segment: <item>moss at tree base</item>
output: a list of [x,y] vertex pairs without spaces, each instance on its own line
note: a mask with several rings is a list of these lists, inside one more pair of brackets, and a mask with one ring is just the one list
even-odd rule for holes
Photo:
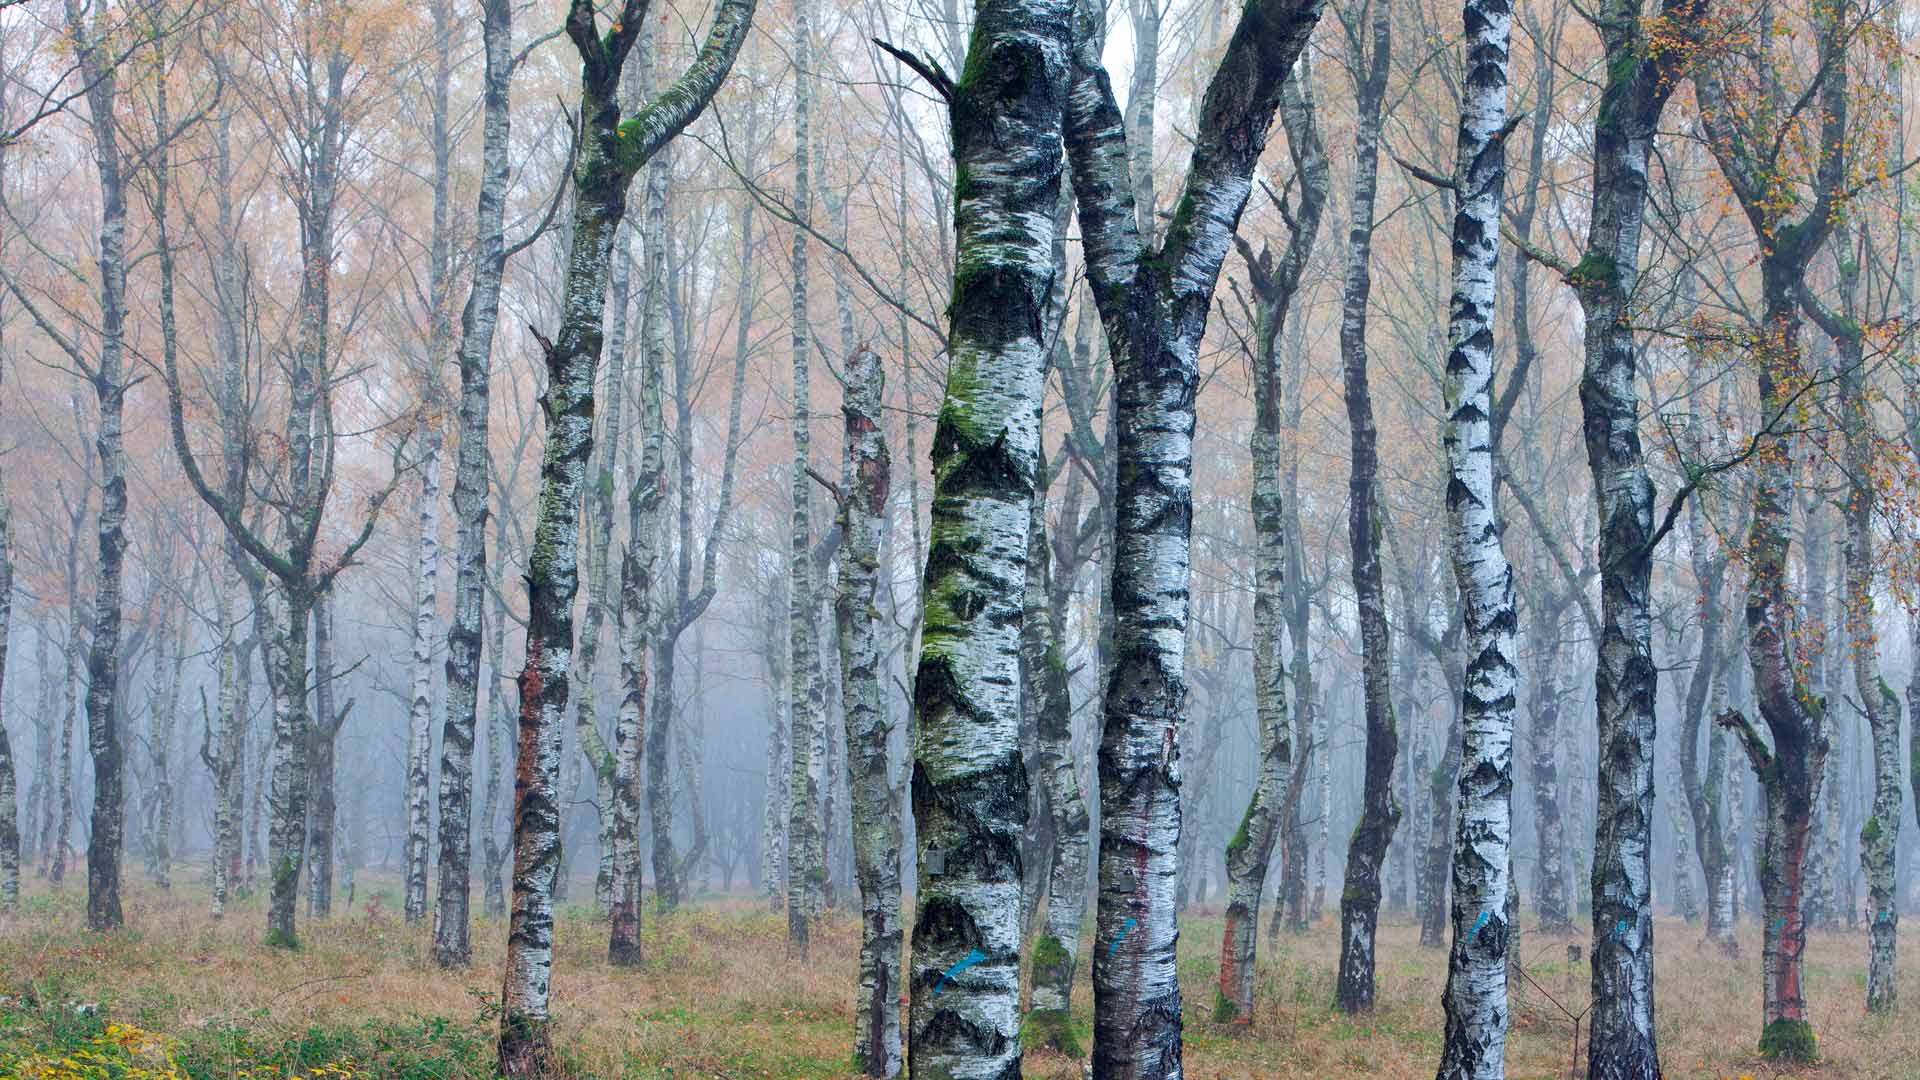
[[1757,1047],[1764,1058],[1776,1061],[1807,1063],[1815,1061],[1817,1040],[1808,1021],[1793,1019],[1779,1019],[1766,1025]]
[[1216,986],[1216,993],[1212,1018],[1213,1022],[1217,1024],[1230,1024],[1238,1022],[1241,1018],[1238,1008],[1222,989]]
[[1025,1049],[1047,1048],[1076,1059],[1085,1056],[1071,1016],[1066,1010],[1029,1010],[1021,1029],[1021,1045]]

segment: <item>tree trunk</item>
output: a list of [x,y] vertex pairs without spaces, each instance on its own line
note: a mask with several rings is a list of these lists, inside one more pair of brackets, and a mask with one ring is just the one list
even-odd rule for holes
[[[1031,511],[1026,588],[1027,604],[1021,639],[1026,686],[1036,718],[1040,765],[1053,836],[1052,856],[1048,869],[1044,926],[1031,951],[1031,991],[1023,1035],[1032,1044],[1045,1045],[1076,1059],[1083,1056],[1070,1008],[1086,901],[1089,813],[1072,752],[1072,708],[1063,637],[1072,582],[1055,573],[1045,521],[1045,472],[1038,472]],[[1068,522],[1078,521],[1077,501],[1070,494]]]
[[[413,559],[412,619],[406,797],[407,825],[404,858],[404,920],[411,925],[425,919],[427,906],[431,817],[429,810],[432,701],[432,652],[438,626],[439,511],[441,491],[440,462],[442,443],[435,392],[431,391],[422,405],[423,446],[419,462],[420,486],[411,516],[416,525]],[[436,372],[428,374],[429,383],[438,381]]]
[[20,838],[15,767],[11,745],[5,729],[4,692],[9,637],[12,623],[13,563],[11,528],[11,509],[4,492],[0,490],[0,913],[11,913],[17,909],[19,888]]
[[1503,1077],[1508,1005],[1507,973],[1513,723],[1517,674],[1513,663],[1515,622],[1512,570],[1502,548],[1494,485],[1492,391],[1496,277],[1501,202],[1505,177],[1504,132],[1507,118],[1509,10],[1503,3],[1469,0],[1464,4],[1467,68],[1456,144],[1452,290],[1445,389],[1448,539],[1463,612],[1465,655],[1461,717],[1462,737],[1452,875],[1452,944],[1445,995],[1445,1042],[1437,1075],[1443,1080],[1492,1080]]
[[1389,0],[1372,0],[1371,48],[1356,80],[1355,163],[1339,338],[1350,439],[1348,511],[1350,562],[1362,647],[1362,686],[1365,738],[1360,816],[1349,842],[1343,882],[1336,1005],[1348,1014],[1372,1010],[1375,992],[1375,940],[1382,890],[1382,866],[1403,812],[1392,790],[1399,738],[1391,684],[1392,642],[1381,566],[1377,434],[1368,379],[1366,334],[1382,108],[1391,60],[1391,13]]
[[1162,243],[1142,235],[1137,222],[1145,214],[1123,169],[1132,149],[1101,58],[1100,13],[1091,2],[1076,4],[1066,136],[1092,288],[1115,366],[1113,461],[1117,470],[1110,586],[1115,619],[1111,671],[1107,676],[1099,756],[1101,841],[1093,980],[1095,992],[1094,1074],[1126,1080],[1178,1076],[1182,1067],[1180,993],[1174,957],[1178,934],[1176,883],[1181,820],[1178,736],[1186,706],[1184,638],[1189,616],[1192,450],[1198,350],[1221,265],[1251,188],[1250,178],[1286,82],[1321,12],[1315,0],[1258,0],[1247,5],[1204,97],[1189,173]]
[[934,433],[931,532],[922,588],[923,634],[913,689],[916,723],[911,787],[918,877],[911,957],[908,1053],[910,1075],[1019,1076],[1021,838],[1028,826],[1029,782],[1021,752],[1020,644],[1048,338],[1045,317],[1051,306],[1068,25],[1067,0],[984,0],[978,5],[962,83],[953,89],[949,111],[954,165],[956,253],[946,392]]
[[312,723],[311,773],[312,805],[307,835],[306,854],[310,871],[307,912],[310,918],[330,919],[334,879],[336,810],[337,804],[335,777],[336,743],[353,701],[336,710],[334,687],[335,669],[332,644],[333,598],[330,591],[318,600],[313,613],[315,705],[317,714]]
[[[809,351],[813,344],[807,309],[808,244],[806,228],[795,226],[790,255],[793,456],[789,479],[792,504],[789,560],[788,635],[790,781],[788,787],[787,950],[790,958],[807,959],[811,926],[819,914],[825,874],[823,837],[819,814],[823,768],[815,729],[823,729],[824,695],[818,672],[811,532]],[[810,125],[811,14],[809,0],[795,3],[795,40],[793,62],[795,81],[795,175],[794,214],[800,223],[808,222],[811,212]]]
[[894,801],[888,747],[892,727],[883,701],[875,594],[887,529],[891,462],[881,422],[884,375],[877,353],[862,345],[847,360],[843,409],[847,467],[852,483],[841,495],[841,546],[836,609],[853,821],[854,860],[863,910],[853,1058],[864,1076],[892,1077],[901,1069],[899,998],[901,987],[900,861],[902,830]]
[[[484,594],[487,576],[485,534],[488,515],[488,451],[490,360],[506,259],[503,220],[509,182],[511,6],[506,0],[481,0],[481,23],[485,60],[482,133],[482,173],[475,220],[473,281],[461,317],[460,341],[456,355],[460,375],[459,438],[452,497],[456,536],[452,622],[448,626],[439,797],[439,876],[434,919],[434,960],[442,968],[465,967],[470,961],[469,919],[472,830],[472,761],[479,716]],[[489,739],[488,792],[480,826],[485,836],[486,908],[490,917],[503,911],[493,814],[505,726]],[[502,663],[497,630],[491,661],[496,671]]]
[[560,1068],[551,1043],[549,1001],[553,945],[553,886],[560,867],[560,812],[556,789],[572,655],[572,607],[578,584],[579,496],[591,449],[595,386],[612,244],[626,208],[626,189],[640,167],[704,108],[733,64],[753,14],[755,0],[723,0],[701,51],[678,80],[623,123],[616,92],[622,69],[643,21],[639,0],[630,0],[603,37],[588,0],[574,0],[566,26],[583,62],[570,248],[560,329],[553,342],[543,342],[549,385],[541,404],[548,436],[542,459],[539,511],[527,571],[529,603],[525,664],[520,679],[519,735],[514,808],[515,872],[497,1066],[508,1077],[552,1076]]
[[[1454,810],[1453,797],[1463,752],[1459,706],[1449,706],[1447,726],[1436,733],[1430,724],[1427,741],[1430,749],[1437,742],[1440,750],[1431,770],[1415,770],[1426,785],[1426,842],[1422,850],[1417,882],[1421,947],[1440,948],[1444,942],[1447,906],[1447,868],[1452,858],[1454,838]],[[1450,691],[1459,689],[1455,678],[1449,677],[1446,682]],[[1434,759],[1431,751],[1421,765]]]
[[[1290,308],[1316,238],[1329,186],[1327,163],[1315,121],[1310,69],[1303,60],[1288,80],[1282,99],[1282,115],[1303,194],[1289,216],[1293,236],[1278,267],[1268,257],[1247,259],[1258,303],[1254,365],[1255,427],[1249,442],[1255,477],[1251,506],[1255,535],[1254,692],[1259,728],[1259,761],[1256,784],[1239,827],[1225,849],[1227,893],[1214,1021],[1251,1024],[1256,969],[1258,912],[1276,839],[1287,825],[1293,751],[1286,693],[1287,666],[1282,653],[1287,609],[1296,596],[1287,577],[1289,555],[1301,550],[1293,542],[1299,516],[1288,513],[1288,495],[1297,488],[1297,451],[1282,452],[1283,397],[1289,381],[1298,396],[1299,380],[1282,377],[1282,341]],[[1297,865],[1301,853],[1295,848],[1287,862]],[[1296,639],[1296,661],[1307,642]]]

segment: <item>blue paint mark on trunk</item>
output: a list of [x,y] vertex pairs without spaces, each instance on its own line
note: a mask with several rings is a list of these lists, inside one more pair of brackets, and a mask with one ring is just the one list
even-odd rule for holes
[[1124,922],[1109,949],[1109,956],[1116,952],[1127,933],[1138,924],[1135,918],[1129,917]]
[[933,996],[938,997],[947,982],[965,970],[986,959],[986,955],[977,949],[971,949],[963,959],[948,969],[937,983],[933,991]]

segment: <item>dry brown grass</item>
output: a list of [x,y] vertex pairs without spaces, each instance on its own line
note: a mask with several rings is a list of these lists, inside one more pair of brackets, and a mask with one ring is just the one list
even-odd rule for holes
[[[262,947],[263,918],[256,902],[215,923],[204,914],[204,893],[184,872],[172,897],[139,888],[129,895],[129,931],[97,938],[82,930],[77,888],[56,897],[30,887],[24,914],[0,920],[0,995],[51,985],[79,1000],[101,1000],[109,1014],[153,1029],[184,1034],[222,1025],[279,1033],[342,1031],[380,1021],[416,1031],[422,1018],[445,1018],[475,1032],[497,995],[504,927],[483,921],[476,927],[476,965],[464,975],[441,974],[428,961],[428,931],[395,920],[391,895],[322,924],[302,922],[303,949],[294,955]],[[819,930],[810,962],[795,965],[784,958],[784,920],[746,900],[727,900],[647,924],[645,966],[618,972],[604,962],[604,929],[576,910],[561,921],[554,987],[557,1040],[581,1075],[591,1077],[831,1077],[848,1075],[856,923],[843,915]],[[1206,1019],[1219,922],[1201,912],[1185,922],[1181,963],[1188,1002],[1186,1069],[1195,1078],[1418,1078],[1430,1074],[1438,1053],[1444,955],[1417,947],[1412,926],[1390,926],[1383,933],[1378,1011],[1356,1022],[1331,1011],[1335,931],[1329,924],[1303,936],[1283,935],[1276,955],[1264,955],[1253,1028],[1226,1031]],[[1698,946],[1699,930],[1664,920],[1659,927],[1659,1033],[1667,1075],[1676,1079],[1803,1076],[1825,1080],[1920,1080],[1920,1027],[1907,1014],[1920,1006],[1920,979],[1902,978],[1907,1013],[1879,1021],[1864,1014],[1863,937],[1817,934],[1809,945],[1809,991],[1823,1061],[1799,1072],[1773,1069],[1752,1052],[1759,1028],[1758,930],[1746,934],[1737,964]],[[1541,993],[1528,986],[1520,995],[1509,1053],[1509,1076],[1532,1079],[1569,1076],[1572,1026]],[[1533,934],[1524,940],[1531,973],[1555,997],[1568,990],[1565,943]],[[1078,1077],[1078,1063],[1037,1051],[1025,1060],[1029,1077]],[[1575,1011],[1586,1006],[1585,967],[1574,978]],[[1076,1004],[1085,1023],[1088,999],[1084,973]],[[462,1068],[406,1075],[476,1076]],[[360,1076],[382,1076],[382,1066],[369,1063]]]

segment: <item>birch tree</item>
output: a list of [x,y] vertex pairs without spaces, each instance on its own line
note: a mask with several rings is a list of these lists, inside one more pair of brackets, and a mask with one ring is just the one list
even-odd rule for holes
[[931,450],[934,486],[922,595],[922,638],[915,677],[912,790],[918,877],[911,949],[908,1072],[913,1075],[1007,1076],[1020,1070],[1019,989],[1023,873],[1020,844],[1028,825],[1029,783],[1021,748],[1020,645],[1048,339],[1044,319],[1052,309],[1069,10],[1066,0],[979,0],[963,72],[957,85],[931,63],[903,55],[946,96],[954,169],[955,259],[949,321],[947,382]]
[[[481,0],[481,27],[484,57],[481,178],[475,218],[472,280],[460,319],[458,424],[459,431],[452,498],[456,537],[452,620],[448,629],[439,793],[439,874],[434,917],[434,959],[443,968],[463,967],[470,962],[469,918],[471,885],[472,759],[478,722],[484,595],[488,572],[485,534],[488,517],[488,444],[492,345],[498,319],[502,279],[507,257],[503,221],[510,176],[508,154],[511,127],[510,82],[519,57],[512,55],[512,9],[508,0]],[[498,771],[489,768],[487,811],[480,824],[492,840],[492,789]],[[488,898],[498,891],[497,867],[488,857]],[[497,671],[502,661],[496,645],[491,662]]]
[[578,584],[579,498],[592,443],[594,397],[612,244],[626,210],[627,188],[640,167],[699,114],[724,80],[748,30],[756,0],[723,0],[699,53],[679,78],[623,121],[618,91],[623,66],[648,17],[646,0],[626,0],[619,15],[603,35],[589,0],[573,0],[565,27],[582,63],[569,250],[559,333],[542,343],[548,381],[541,403],[547,438],[542,456],[539,510],[527,570],[529,604],[524,667],[521,676],[514,824],[515,869],[497,1065],[506,1077],[553,1076],[559,1068],[551,1042],[549,1004],[553,943],[553,886],[559,869],[560,811],[556,790],[573,646],[572,607]]
[[[1375,940],[1381,894],[1382,863],[1403,815],[1391,784],[1400,741],[1391,685],[1392,640],[1381,564],[1378,468],[1378,435],[1369,380],[1367,337],[1368,306],[1372,287],[1372,250],[1382,113],[1392,59],[1391,0],[1371,0],[1367,7],[1340,13],[1356,90],[1355,158],[1339,337],[1351,458],[1348,498],[1350,565],[1361,634],[1365,757],[1360,819],[1349,842],[1341,904],[1340,958],[1335,1004],[1350,1014],[1372,1009],[1375,990]],[[1363,38],[1360,13],[1371,13],[1370,33]]]
[[[1693,79],[1706,139],[1760,249],[1762,317],[1749,340],[1764,424],[1752,443],[1754,491],[1745,544],[1748,576],[1745,615],[1754,698],[1772,745],[1740,711],[1728,710],[1715,719],[1738,737],[1762,787],[1766,810],[1759,877],[1763,903],[1763,1056],[1793,1060],[1812,1058],[1814,1045],[1803,986],[1805,859],[1828,746],[1825,705],[1812,696],[1804,669],[1796,662],[1789,622],[1793,601],[1787,577],[1792,504],[1802,453],[1790,437],[1767,437],[1775,418],[1792,414],[1811,384],[1803,353],[1798,291],[1807,267],[1829,236],[1845,196],[1847,116],[1847,4],[1816,17],[1814,39],[1818,68],[1803,97],[1817,107],[1808,119],[1780,100],[1782,72],[1770,34],[1704,61]],[[1802,123],[1816,152],[1811,176],[1797,176],[1778,131]],[[1793,200],[1777,197],[1782,185],[1797,191]]]
[[1442,1080],[1495,1080],[1504,1076],[1507,1027],[1512,758],[1517,672],[1514,663],[1515,611],[1512,570],[1502,547],[1494,484],[1493,374],[1495,297],[1508,116],[1508,49],[1512,11],[1498,0],[1465,0],[1465,67],[1453,173],[1452,274],[1442,442],[1445,454],[1448,544],[1462,607],[1465,661],[1461,715],[1462,738],[1452,866],[1452,942],[1445,995],[1445,1040],[1437,1075]]
[[[0,695],[0,913],[10,913],[17,909],[19,891],[20,841],[16,771],[12,749],[5,725],[4,697]],[[4,491],[0,489],[0,694],[4,691],[9,640],[12,625],[14,564],[11,508]]]
[[1178,936],[1175,885],[1180,827],[1178,731],[1185,712],[1184,635],[1188,618],[1196,355],[1220,270],[1287,78],[1320,15],[1319,0],[1254,0],[1246,5],[1202,102],[1193,155],[1172,219],[1158,243],[1137,226],[1142,208],[1126,172],[1128,137],[1100,56],[1099,9],[1084,0],[1076,6],[1065,134],[1092,289],[1115,365],[1115,457],[1118,471],[1111,587],[1116,621],[1100,741],[1101,833],[1094,961],[1095,1022],[1092,1067],[1095,1074],[1130,1079],[1181,1074],[1180,993],[1173,959]]
[[[1282,340],[1291,306],[1315,242],[1330,183],[1325,153],[1317,128],[1310,70],[1303,58],[1282,86],[1280,110],[1301,192],[1297,202],[1280,207],[1293,232],[1277,265],[1269,249],[1255,257],[1250,245],[1236,236],[1257,302],[1253,367],[1255,427],[1249,443],[1254,466],[1252,517],[1255,532],[1254,661],[1260,761],[1255,787],[1239,827],[1226,848],[1227,897],[1214,1021],[1251,1024],[1257,951],[1257,916],[1275,843],[1282,828],[1294,773],[1286,688],[1287,665],[1282,653],[1286,606],[1291,606],[1287,566],[1292,539],[1282,481]],[[1288,862],[1298,863],[1303,852],[1290,850]],[[1296,578],[1305,569],[1297,563],[1291,569]]]

